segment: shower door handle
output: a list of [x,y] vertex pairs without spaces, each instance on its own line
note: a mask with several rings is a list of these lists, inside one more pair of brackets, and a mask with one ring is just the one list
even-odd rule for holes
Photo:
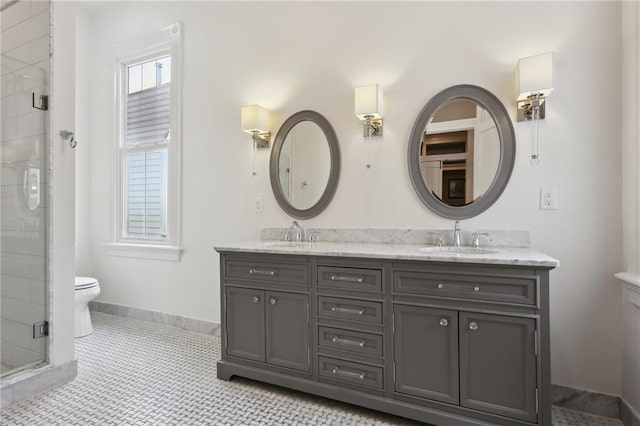
[[63,140],[69,140],[69,143],[71,148],[75,148],[78,142],[79,141],[75,140],[75,136],[74,132],[67,130],[61,130],[60,133],[59,133]]

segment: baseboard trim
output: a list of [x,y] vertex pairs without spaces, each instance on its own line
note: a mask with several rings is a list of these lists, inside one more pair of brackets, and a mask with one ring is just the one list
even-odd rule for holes
[[552,404],[570,409],[613,418],[620,418],[620,414],[621,398],[618,396],[599,393],[574,388],[566,386],[552,384],[551,389],[551,398]]
[[97,301],[90,301],[89,306],[90,310],[110,314],[132,318],[171,326],[201,333],[220,337],[220,324],[171,314],[141,309],[133,307]]
[[640,426],[640,414],[631,407],[624,398],[620,398],[620,418],[624,426]]
[[7,379],[2,379],[0,406],[2,408],[14,403],[44,392],[63,385],[75,379],[78,370],[77,361],[76,359],[59,366],[48,365],[30,370],[25,371]]

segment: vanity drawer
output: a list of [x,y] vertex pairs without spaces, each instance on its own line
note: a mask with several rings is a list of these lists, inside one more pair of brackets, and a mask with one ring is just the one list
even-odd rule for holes
[[381,357],[383,354],[383,336],[374,334],[350,330],[320,326],[318,336],[318,346],[337,349]]
[[352,320],[357,321],[380,324],[382,323],[382,303],[378,302],[366,301],[322,296],[318,296],[318,315],[326,317]]
[[536,289],[537,280],[534,276],[530,278],[491,276],[487,276],[407,271],[393,271],[393,289],[395,293],[413,294],[487,301],[532,305],[536,305]]
[[326,266],[318,266],[318,286],[323,287],[330,287],[344,289],[382,292],[382,274],[381,270]]
[[319,376],[363,386],[379,389],[383,389],[383,368],[364,364],[351,362],[320,356],[319,359]]
[[308,266],[304,264],[298,264],[276,263],[263,261],[237,260],[225,260],[225,274],[226,278],[239,279],[252,281],[271,282],[282,282],[309,285],[309,279]]

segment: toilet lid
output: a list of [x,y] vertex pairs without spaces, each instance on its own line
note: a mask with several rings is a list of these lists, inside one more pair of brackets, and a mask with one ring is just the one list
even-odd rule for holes
[[98,281],[94,278],[90,277],[75,277],[75,289],[78,290],[90,288],[94,287],[98,285]]

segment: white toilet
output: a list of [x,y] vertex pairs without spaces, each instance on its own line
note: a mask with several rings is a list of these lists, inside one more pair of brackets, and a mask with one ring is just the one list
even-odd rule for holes
[[100,294],[100,289],[98,280],[91,277],[75,277],[75,336],[76,338],[85,336],[91,334],[93,330],[88,304],[92,300]]

